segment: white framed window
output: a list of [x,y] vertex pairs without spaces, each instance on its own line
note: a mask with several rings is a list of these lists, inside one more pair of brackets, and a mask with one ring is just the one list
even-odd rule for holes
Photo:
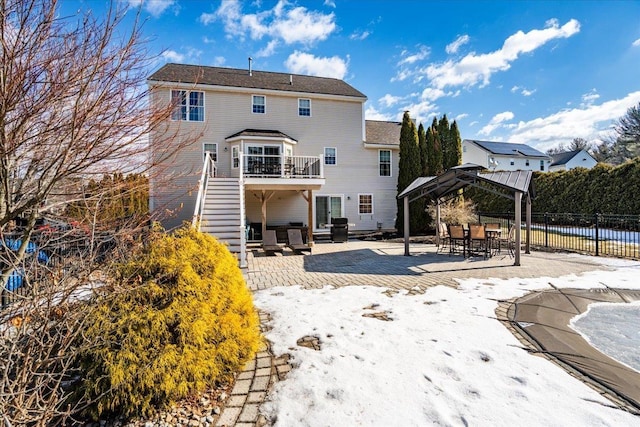
[[512,157],[510,160],[510,164],[512,167],[515,163],[514,159]]
[[391,150],[379,150],[379,175],[385,177],[391,177]]
[[337,163],[337,149],[334,147],[325,147],[324,150],[324,164],[327,165],[336,165]]
[[178,121],[204,121],[204,92],[200,91],[171,90],[171,101],[174,106],[171,116],[171,120]]
[[232,168],[236,169],[237,168],[239,167],[239,146],[235,145],[237,146],[232,146],[231,153],[232,151]]
[[366,215],[373,214],[373,194],[358,194],[358,211],[359,215]]
[[298,99],[298,114],[299,116],[310,117],[311,115],[311,100],[309,99]]
[[526,159],[525,164],[527,166],[531,165],[530,164],[529,159]]
[[266,112],[266,98],[265,96],[257,95],[252,95],[252,113],[257,114],[265,114]]
[[209,153],[213,161],[217,161],[217,144],[215,143],[204,143],[203,146],[203,159],[205,155],[206,157],[206,153]]
[[544,171],[545,170],[544,167],[544,160],[540,160],[540,171]]

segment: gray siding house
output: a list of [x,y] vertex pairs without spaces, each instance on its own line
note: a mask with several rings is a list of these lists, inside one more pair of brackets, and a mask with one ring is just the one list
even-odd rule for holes
[[[150,178],[150,207],[167,229],[195,219],[201,229],[228,243],[231,250],[243,254],[247,239],[260,240],[261,231],[269,227],[301,227],[309,242],[314,235],[329,233],[332,218],[347,217],[352,231],[390,230],[394,227],[400,124],[395,122],[364,121],[365,95],[342,80],[284,73],[178,64],[166,64],[148,78],[152,103],[171,103],[175,107],[166,128],[177,133],[179,138],[193,138],[196,142],[175,152],[171,160],[158,163]],[[152,157],[155,134],[150,134]]]

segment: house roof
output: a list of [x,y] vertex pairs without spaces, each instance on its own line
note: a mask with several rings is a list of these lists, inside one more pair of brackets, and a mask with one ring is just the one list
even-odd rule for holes
[[289,139],[297,142],[295,139],[277,130],[259,129],[246,129],[229,136],[224,139],[229,139],[239,137],[269,137],[276,138]]
[[475,144],[489,152],[496,155],[518,156],[539,157],[549,158],[549,156],[525,144],[512,143],[508,142],[500,142],[484,141],[465,139],[465,142],[470,142]]
[[565,165],[576,156],[584,150],[581,149],[568,152],[564,152],[558,153],[551,155],[552,161],[551,166]]
[[269,72],[252,70],[251,76],[248,69],[238,69],[169,63],[160,68],[149,77],[149,81],[213,85],[218,86],[298,92],[314,94],[322,94],[354,97],[366,99],[366,96],[342,80],[338,79],[285,73]]
[[401,127],[402,123],[398,122],[367,120],[365,121],[366,137],[366,143],[370,144],[391,145],[399,145]]

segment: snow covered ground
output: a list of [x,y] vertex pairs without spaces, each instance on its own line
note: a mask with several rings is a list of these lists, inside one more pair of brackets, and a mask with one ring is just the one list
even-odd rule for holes
[[[381,287],[351,287],[305,290],[298,287],[280,287],[255,293],[255,305],[272,314],[272,329],[266,334],[276,355],[290,353],[294,367],[285,381],[277,383],[261,410],[278,426],[421,426],[430,425],[473,426],[553,425],[566,426],[639,425],[640,418],[618,409],[596,392],[546,359],[526,353],[519,341],[495,318],[496,300],[520,296],[534,290],[548,288],[550,282],[559,287],[600,288],[606,285],[619,288],[639,288],[640,263],[617,260],[602,260],[615,267],[614,271],[599,271],[559,278],[461,280],[458,290],[443,286],[431,288],[422,294],[385,292]],[[317,351],[296,345],[297,340],[308,335],[319,337],[321,350]]]

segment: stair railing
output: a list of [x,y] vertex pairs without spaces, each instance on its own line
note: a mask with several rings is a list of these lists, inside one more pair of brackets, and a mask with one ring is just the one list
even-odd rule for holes
[[205,157],[201,174],[198,186],[198,192],[194,209],[194,213],[192,221],[192,226],[200,230],[200,219],[204,208],[208,183],[208,177],[216,177],[216,164],[212,157],[210,152],[205,152]]

